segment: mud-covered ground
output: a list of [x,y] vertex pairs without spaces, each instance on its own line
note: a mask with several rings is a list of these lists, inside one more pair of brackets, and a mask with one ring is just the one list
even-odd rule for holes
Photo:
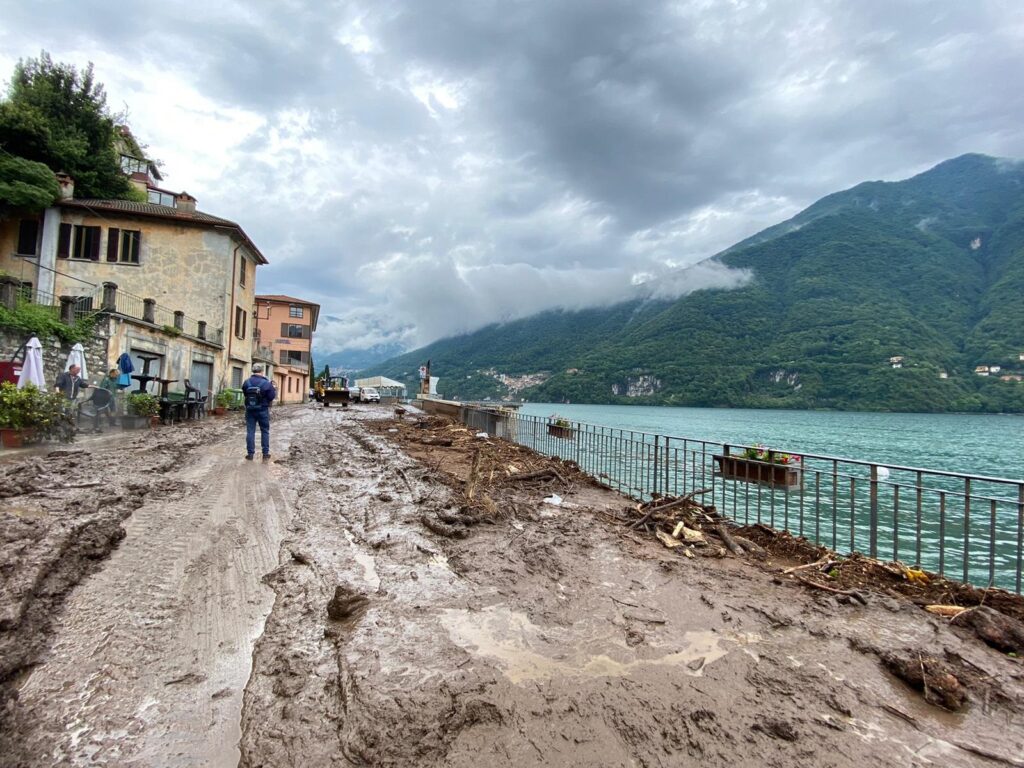
[[[137,446],[96,444],[87,454],[18,460],[41,463],[43,493],[13,485],[15,463],[1,465],[0,487],[18,491],[3,502],[26,511],[3,514],[2,660],[9,685],[21,687],[0,734],[0,753],[13,765],[64,765],[423,766],[832,766],[981,766],[1024,765],[1024,676],[1020,661],[984,645],[974,634],[903,599],[869,592],[866,604],[779,577],[770,564],[734,557],[689,557],[621,524],[626,499],[570,476],[569,485],[499,482],[493,468],[473,474],[473,441],[422,440],[409,426],[382,423],[386,408],[292,409],[276,413],[273,465],[241,462],[239,425],[216,422],[139,437]],[[886,660],[941,660],[960,677],[967,700],[957,712],[946,711],[888,671]],[[72,533],[87,522],[103,536],[93,549],[72,544],[90,539]],[[543,465],[523,453],[509,462],[519,474]],[[542,502],[554,489],[564,498],[561,507]],[[64,458],[57,489],[50,466]],[[45,573],[66,573],[59,584]]]

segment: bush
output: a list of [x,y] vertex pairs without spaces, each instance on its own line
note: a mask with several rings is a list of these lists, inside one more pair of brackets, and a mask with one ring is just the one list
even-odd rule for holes
[[14,311],[0,305],[0,326],[37,336],[43,339],[54,336],[66,343],[85,343],[93,337],[95,330],[95,318],[81,318],[71,326],[63,324],[58,318],[58,311],[56,307],[36,304],[23,300],[19,300]]
[[134,393],[127,396],[127,409],[129,414],[139,416],[154,416],[159,414],[159,402],[157,398],[152,395],[145,393]]
[[223,390],[216,396],[216,407],[229,408],[235,403],[235,397],[233,393],[227,390]]

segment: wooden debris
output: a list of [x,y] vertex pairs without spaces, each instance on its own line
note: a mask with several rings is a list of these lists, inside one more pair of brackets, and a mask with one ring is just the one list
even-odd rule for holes
[[977,636],[987,644],[1004,653],[1024,653],[1024,623],[989,607],[980,605],[963,612],[952,618],[950,623],[972,629]]
[[744,553],[744,551],[736,542],[728,531],[723,523],[718,523],[715,528],[718,535],[729,550],[735,555],[742,557]]
[[924,606],[925,610],[936,615],[951,618],[956,616],[968,609],[962,606],[934,604]]
[[445,524],[439,520],[431,518],[429,515],[423,514],[420,519],[422,524],[431,531],[441,536],[449,538],[465,538],[468,534],[468,529]]
[[655,533],[657,538],[668,548],[674,548],[684,546],[683,542],[673,537],[669,534],[662,530],[658,529]]

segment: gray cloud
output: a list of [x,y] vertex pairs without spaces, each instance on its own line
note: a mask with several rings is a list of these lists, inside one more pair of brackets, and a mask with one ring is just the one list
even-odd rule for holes
[[48,13],[37,4],[0,0],[0,64],[46,49],[61,61],[95,59],[114,106],[128,102],[136,131],[167,162],[169,183],[198,195],[202,209],[240,221],[272,261],[259,275],[259,290],[304,295],[324,305],[323,349],[397,343],[409,346],[546,309],[602,305],[635,295],[639,284],[656,285],[659,297],[680,295],[697,287],[732,287],[747,279],[713,262],[691,266],[830,192],[870,178],[902,178],[964,151],[1024,156],[1024,97],[1013,81],[1024,36],[1024,8],[1012,0],[984,2],[866,0],[862,2],[622,2],[618,0],[412,2],[408,0],[146,4],[130,9],[102,0],[80,0]]

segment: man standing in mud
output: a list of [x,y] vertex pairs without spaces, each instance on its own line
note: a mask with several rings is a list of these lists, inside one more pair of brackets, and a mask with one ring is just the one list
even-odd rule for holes
[[262,459],[266,462],[270,460],[270,433],[269,410],[270,404],[276,397],[276,388],[263,374],[263,366],[255,363],[252,367],[252,374],[242,385],[245,403],[246,427],[246,460],[253,460],[255,452],[255,431],[258,423],[261,434]]

